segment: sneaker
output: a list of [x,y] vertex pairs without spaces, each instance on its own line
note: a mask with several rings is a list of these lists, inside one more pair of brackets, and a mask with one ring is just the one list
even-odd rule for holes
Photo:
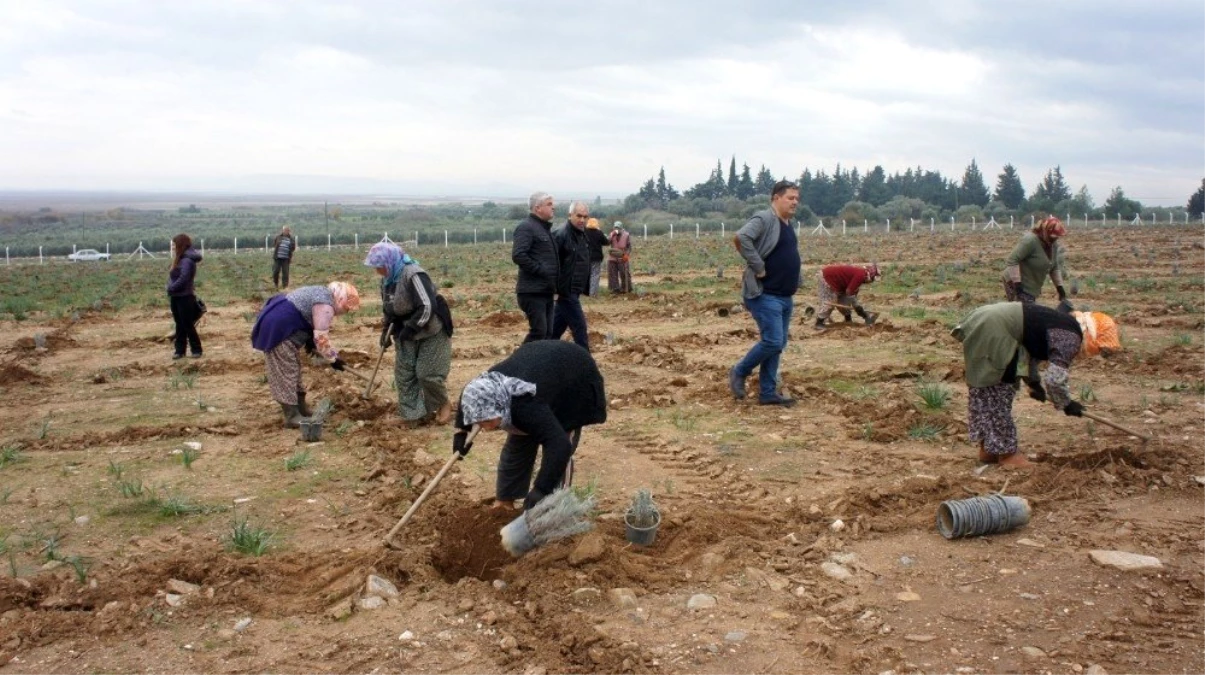
[[745,387],[745,378],[738,375],[735,367],[729,370],[728,378],[730,389],[734,397],[739,400],[746,398],[747,393]]
[[879,315],[876,313],[872,312],[865,315],[865,321],[866,325],[870,326],[875,324],[877,319]]
[[189,353],[189,358],[201,358],[203,354],[201,353],[191,353],[190,355]]
[[793,407],[797,402],[793,399],[786,398],[776,394],[774,397],[759,399],[759,405],[772,405],[786,407]]
[[173,360],[177,360],[183,358],[185,354],[181,353],[174,353],[172,357]]

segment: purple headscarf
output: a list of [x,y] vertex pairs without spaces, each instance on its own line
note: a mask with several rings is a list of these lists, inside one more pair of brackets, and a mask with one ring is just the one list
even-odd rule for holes
[[392,242],[379,242],[371,247],[364,261],[363,265],[375,268],[384,268],[389,271],[384,280],[385,285],[396,283],[400,277],[403,266],[418,262],[412,258],[398,245]]

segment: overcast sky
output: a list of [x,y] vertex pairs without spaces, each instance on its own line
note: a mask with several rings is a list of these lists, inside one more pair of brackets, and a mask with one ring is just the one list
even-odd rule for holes
[[1099,206],[1114,185],[1147,205],[1183,205],[1205,175],[1205,3],[1200,0],[942,0],[865,0],[858,2],[659,0],[568,2],[457,0],[389,2],[178,0],[87,2],[0,0],[0,189],[191,189],[374,192],[394,188],[414,193],[525,195],[536,189],[571,195],[629,194],[664,165],[670,182],[683,189],[706,179],[717,158],[768,167],[776,176],[797,177],[803,169],[882,166],[890,173],[919,165],[958,180],[973,157],[992,188],[1004,163],[1013,163],[1030,193],[1048,169],[1059,164],[1073,191],[1086,184]]

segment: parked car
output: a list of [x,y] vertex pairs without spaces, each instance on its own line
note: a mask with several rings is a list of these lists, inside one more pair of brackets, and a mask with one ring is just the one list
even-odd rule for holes
[[82,249],[66,256],[69,260],[77,262],[82,261],[93,261],[110,260],[110,253],[102,253],[94,249]]

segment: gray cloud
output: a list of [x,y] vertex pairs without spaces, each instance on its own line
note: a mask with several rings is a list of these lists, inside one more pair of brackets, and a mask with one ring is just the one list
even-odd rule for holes
[[1135,4],[1119,0],[988,3],[960,0],[821,4],[768,0],[746,3],[620,1],[576,4],[532,0],[419,2],[48,2],[12,4],[0,29],[0,154],[24,159],[0,168],[0,188],[154,188],[157,184],[232,183],[249,174],[312,175],[429,185],[521,185],[587,193],[628,193],[662,166],[680,188],[703,179],[720,156],[794,177],[801,169],[883,165],[890,172],[921,164],[957,179],[973,157],[991,182],[1005,162],[1016,164],[1029,190],[1055,164],[1075,187],[1086,183],[1099,203],[1116,184],[1143,201],[1182,203],[1205,174],[1205,49],[1200,33],[1205,11],[1199,0]]

